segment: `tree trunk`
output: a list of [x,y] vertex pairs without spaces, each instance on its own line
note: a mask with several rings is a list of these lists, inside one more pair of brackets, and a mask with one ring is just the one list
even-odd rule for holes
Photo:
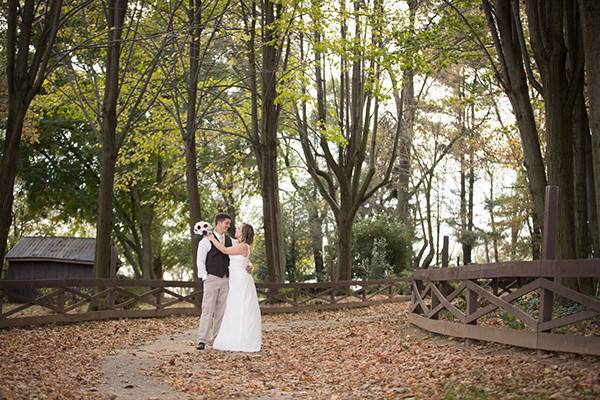
[[460,231],[463,254],[463,263],[466,265],[471,263],[471,247],[468,241],[468,217],[467,178],[468,174],[465,159],[465,155],[461,153],[460,160],[461,169],[460,172]]
[[422,263],[421,268],[425,269],[430,266],[436,251],[434,239],[433,235],[432,220],[431,191],[432,187],[433,174],[426,179],[425,199],[426,201],[426,218],[427,232],[429,247],[428,245],[429,250]]
[[22,131],[27,105],[22,104],[22,100],[17,97],[13,99],[9,98],[8,117],[6,129],[6,135],[3,148],[2,158],[0,162],[0,267],[6,252],[8,236],[12,222],[12,206],[14,198],[13,191],[17,169],[17,162]]
[[112,213],[115,168],[118,149],[116,143],[117,109],[117,103],[119,95],[119,85],[121,38],[122,31],[127,5],[127,0],[114,0],[109,3],[107,11],[108,39],[106,66],[106,75],[104,95],[102,110],[102,122],[101,141],[102,147],[101,170],[99,194],[95,256],[95,277],[100,278],[109,278],[110,273],[111,251]]
[[[409,202],[410,198],[409,189],[409,184],[411,169],[411,152],[414,127],[414,120],[416,112],[416,101],[414,93],[414,72],[411,68],[403,72],[402,99],[404,103],[403,112],[405,117],[404,122],[398,120],[403,126],[400,140],[398,156],[399,159],[398,164],[397,209],[398,217],[407,227],[411,225],[409,221],[410,214],[409,209]],[[415,0],[410,0],[408,3],[411,35],[415,36],[415,19],[419,1]]]
[[587,200],[588,220],[589,232],[592,250],[592,255],[595,259],[600,257],[600,241],[599,220],[597,212],[597,198],[594,185],[596,179],[595,176],[592,151],[592,143],[591,135],[586,135],[584,144],[586,163],[586,186]]
[[132,195],[139,225],[141,237],[140,259],[140,263],[143,279],[152,279],[152,266],[153,260],[152,237],[152,232],[154,216],[153,206],[149,204],[144,204],[144,203],[138,188],[134,188],[132,191]]
[[285,259],[283,233],[281,227],[281,217],[279,195],[279,191],[277,179],[277,173],[275,172],[276,164],[275,160],[271,159],[271,162],[263,164],[261,175],[261,192],[263,200],[263,221],[265,229],[265,247],[267,258],[270,282],[284,282],[285,275]]
[[200,39],[202,31],[201,20],[201,0],[189,0],[190,44],[190,68],[187,89],[187,116],[185,138],[186,185],[189,214],[189,222],[191,242],[191,248],[193,267],[193,280],[198,280],[197,261],[197,247],[199,242],[199,238],[193,234],[193,227],[196,222],[200,221],[201,217],[200,198],[198,188],[197,153],[196,149],[197,89],[199,77],[199,57]]
[[[598,247],[599,242],[598,235],[598,227],[600,224],[600,61],[600,42],[598,39],[600,36],[600,2],[593,0],[579,0],[579,4],[582,16],[584,49],[586,72],[587,90],[589,101],[589,119],[592,136],[591,139],[591,150],[593,173],[593,183],[591,192],[594,194],[595,208],[589,215],[596,215],[593,223],[595,234],[594,240]],[[595,249],[595,257],[600,257],[600,250],[597,246]]]
[[494,0],[494,12],[490,9],[488,0],[483,0],[484,10],[501,66],[499,78],[512,106],[520,135],[524,158],[525,169],[527,174],[529,188],[534,204],[533,226],[534,240],[538,248],[541,244],[541,234],[543,223],[546,176],[537,129],[529,92],[523,59],[528,59],[524,45],[524,38],[520,44],[518,32],[522,31],[520,17],[518,13],[519,5],[512,9],[510,0]]
[[277,95],[277,69],[279,65],[278,47],[274,44],[276,25],[275,6],[272,1],[266,0],[263,4],[263,14],[262,69],[261,74],[263,86],[262,91],[262,106],[261,152],[259,170],[263,203],[263,218],[265,230],[265,245],[270,282],[283,282],[285,275],[285,259],[284,242],[281,221],[281,209],[279,195],[278,168],[277,163],[277,133],[279,117],[279,108],[275,102]]
[[[527,0],[526,5],[530,35],[530,42],[539,68],[543,89],[547,144],[548,184],[561,187],[558,210],[557,237],[557,258],[562,259],[575,258],[575,247],[573,166],[573,130],[571,121],[573,105],[569,98],[573,89],[567,80],[566,69],[566,45],[564,39],[564,2],[560,0],[545,0],[541,6],[538,1]],[[540,15],[540,9],[545,9],[545,13]]]
[[[32,100],[39,91],[47,73],[47,66],[58,30],[61,25],[61,17],[62,0],[53,0],[45,4],[46,9],[42,16],[35,14],[39,5],[32,1],[26,1],[22,5],[20,1],[9,0],[6,17],[6,44],[4,48],[6,56],[6,74],[8,90],[8,111],[6,127],[0,162],[0,273],[2,268],[12,221],[12,209],[14,198],[13,192],[17,169],[17,163],[24,120]],[[43,33],[36,42],[31,42],[34,23]]]
[[414,75],[411,70],[405,73],[405,80],[403,81],[402,96],[405,106],[403,107],[406,118],[404,122],[398,121],[402,126],[402,135],[400,140],[398,158],[399,158],[397,167],[398,175],[397,198],[397,209],[398,217],[406,226],[410,226],[409,217],[410,217],[409,206],[410,194],[409,187],[409,183],[411,171],[411,164],[410,160],[411,156],[412,140],[414,125],[414,117],[416,105],[414,95]]
[[491,232],[494,254],[494,262],[496,263],[500,262],[499,258],[498,239],[498,233],[496,228],[495,213],[494,183],[494,176],[493,172],[489,173],[490,181],[490,195],[489,204],[490,222]]
[[350,216],[348,212],[341,212],[337,220],[337,258],[338,260],[336,273],[332,277],[332,281],[347,281],[352,279],[352,233],[353,217]]
[[309,210],[310,235],[311,239],[311,245],[315,267],[315,273],[317,281],[322,281],[325,273],[323,256],[322,252],[323,248],[323,218],[317,207],[310,207]]
[[573,176],[575,184],[575,254],[576,258],[587,258],[590,254],[590,242],[588,232],[588,208],[587,185],[587,164],[585,147],[586,141],[586,137],[589,136],[589,126],[587,120],[587,115],[583,93],[583,90],[577,98],[573,114],[573,133],[574,137],[573,154],[574,163]]
[[[469,255],[468,262],[465,258],[465,263],[468,264],[472,263],[472,250],[474,245],[475,237],[473,217],[474,213],[474,186],[475,182],[474,159],[474,153],[471,147],[469,154],[469,161],[468,184],[468,192],[467,215],[467,231],[469,235],[468,246],[468,251]],[[471,109],[474,110],[474,107]],[[474,121],[471,123],[474,124]]]

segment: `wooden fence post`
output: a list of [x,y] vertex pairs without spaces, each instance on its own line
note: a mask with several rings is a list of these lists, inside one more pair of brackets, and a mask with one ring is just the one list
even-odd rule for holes
[[442,268],[448,268],[449,264],[449,237],[446,235],[444,235],[443,238],[442,259]]
[[[449,238],[447,235],[443,235],[443,240],[442,255],[441,268],[448,268],[449,264]],[[440,300],[435,293],[431,292],[431,308],[433,309],[440,304]],[[436,284],[434,281],[430,283],[437,288],[445,295],[447,291],[445,287],[445,283]],[[431,319],[438,319],[438,314],[431,316]]]
[[60,288],[58,289],[57,300],[57,307],[60,312],[64,314],[65,306],[65,292],[64,288]]
[[[547,186],[545,193],[545,204],[542,255],[542,260],[553,260],[556,256],[556,237],[558,204],[559,188],[556,186]],[[541,289],[540,295],[539,318],[538,324],[552,320],[552,312],[554,299],[554,295],[552,291],[545,289]]]
[[[476,292],[472,290],[467,286],[466,291],[467,289],[466,304],[466,311],[465,316],[469,316],[473,314],[477,311],[478,305],[477,301],[478,297],[477,293]],[[474,321],[469,322],[469,324],[473,324],[473,325],[477,324],[477,320],[472,320]],[[473,280],[474,283],[477,284],[477,280]]]

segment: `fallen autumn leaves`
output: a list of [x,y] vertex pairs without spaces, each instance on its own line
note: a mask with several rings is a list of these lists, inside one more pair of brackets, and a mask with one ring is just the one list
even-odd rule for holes
[[[407,303],[399,303],[361,309],[268,316],[264,316],[263,351],[258,354],[222,353],[211,350],[196,352],[190,343],[181,343],[181,351],[174,354],[158,354],[160,367],[144,372],[197,399],[219,399],[233,397],[323,399],[388,398],[597,398],[600,394],[600,359],[562,354],[538,354],[532,351],[485,343],[466,344],[461,341],[432,336],[409,325],[406,321]],[[163,334],[181,332],[196,328],[197,318],[183,317],[161,319],[97,322],[74,325],[35,328],[31,330],[16,329],[0,332],[0,390],[19,398],[101,398],[100,394],[90,391],[100,380],[100,361],[116,349],[136,346]]]
[[186,330],[191,322],[189,318],[166,318],[162,319],[108,321],[89,322],[77,324],[5,330],[0,331],[0,400],[3,394],[7,399],[58,399],[104,398],[95,392],[95,387],[101,380],[101,361],[116,349],[137,346],[168,332]]
[[597,398],[600,394],[600,359],[568,355],[538,356],[535,352],[486,343],[470,345],[449,339],[431,336],[405,323],[407,303],[377,306],[366,309],[300,314],[289,316],[266,317],[262,352],[257,355],[249,355],[211,351],[200,353],[191,351],[165,361],[156,375],[161,376],[172,385],[198,398],[251,397],[269,398],[289,394],[291,398],[343,399],[372,398],[500,398],[521,397]]

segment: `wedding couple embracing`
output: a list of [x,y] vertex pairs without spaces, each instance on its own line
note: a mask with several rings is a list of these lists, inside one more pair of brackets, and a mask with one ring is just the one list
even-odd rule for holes
[[250,260],[254,235],[254,228],[248,224],[241,224],[236,230],[234,239],[226,235],[231,223],[231,216],[220,212],[215,218],[215,228],[211,233],[209,224],[205,223],[194,231],[204,236],[198,245],[197,254],[198,275],[204,282],[202,307],[198,330],[197,350],[203,350],[211,343],[214,350],[253,352],[261,351],[261,316],[254,282],[251,273]]

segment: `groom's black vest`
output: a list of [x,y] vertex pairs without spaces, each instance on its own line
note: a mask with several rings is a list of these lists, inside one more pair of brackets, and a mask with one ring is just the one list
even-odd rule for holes
[[[221,253],[211,242],[211,248],[207,254],[206,263],[206,268],[208,274],[220,277],[229,276],[229,265],[230,261],[228,255]],[[225,235],[225,247],[232,247],[232,242],[231,238],[227,235]]]

